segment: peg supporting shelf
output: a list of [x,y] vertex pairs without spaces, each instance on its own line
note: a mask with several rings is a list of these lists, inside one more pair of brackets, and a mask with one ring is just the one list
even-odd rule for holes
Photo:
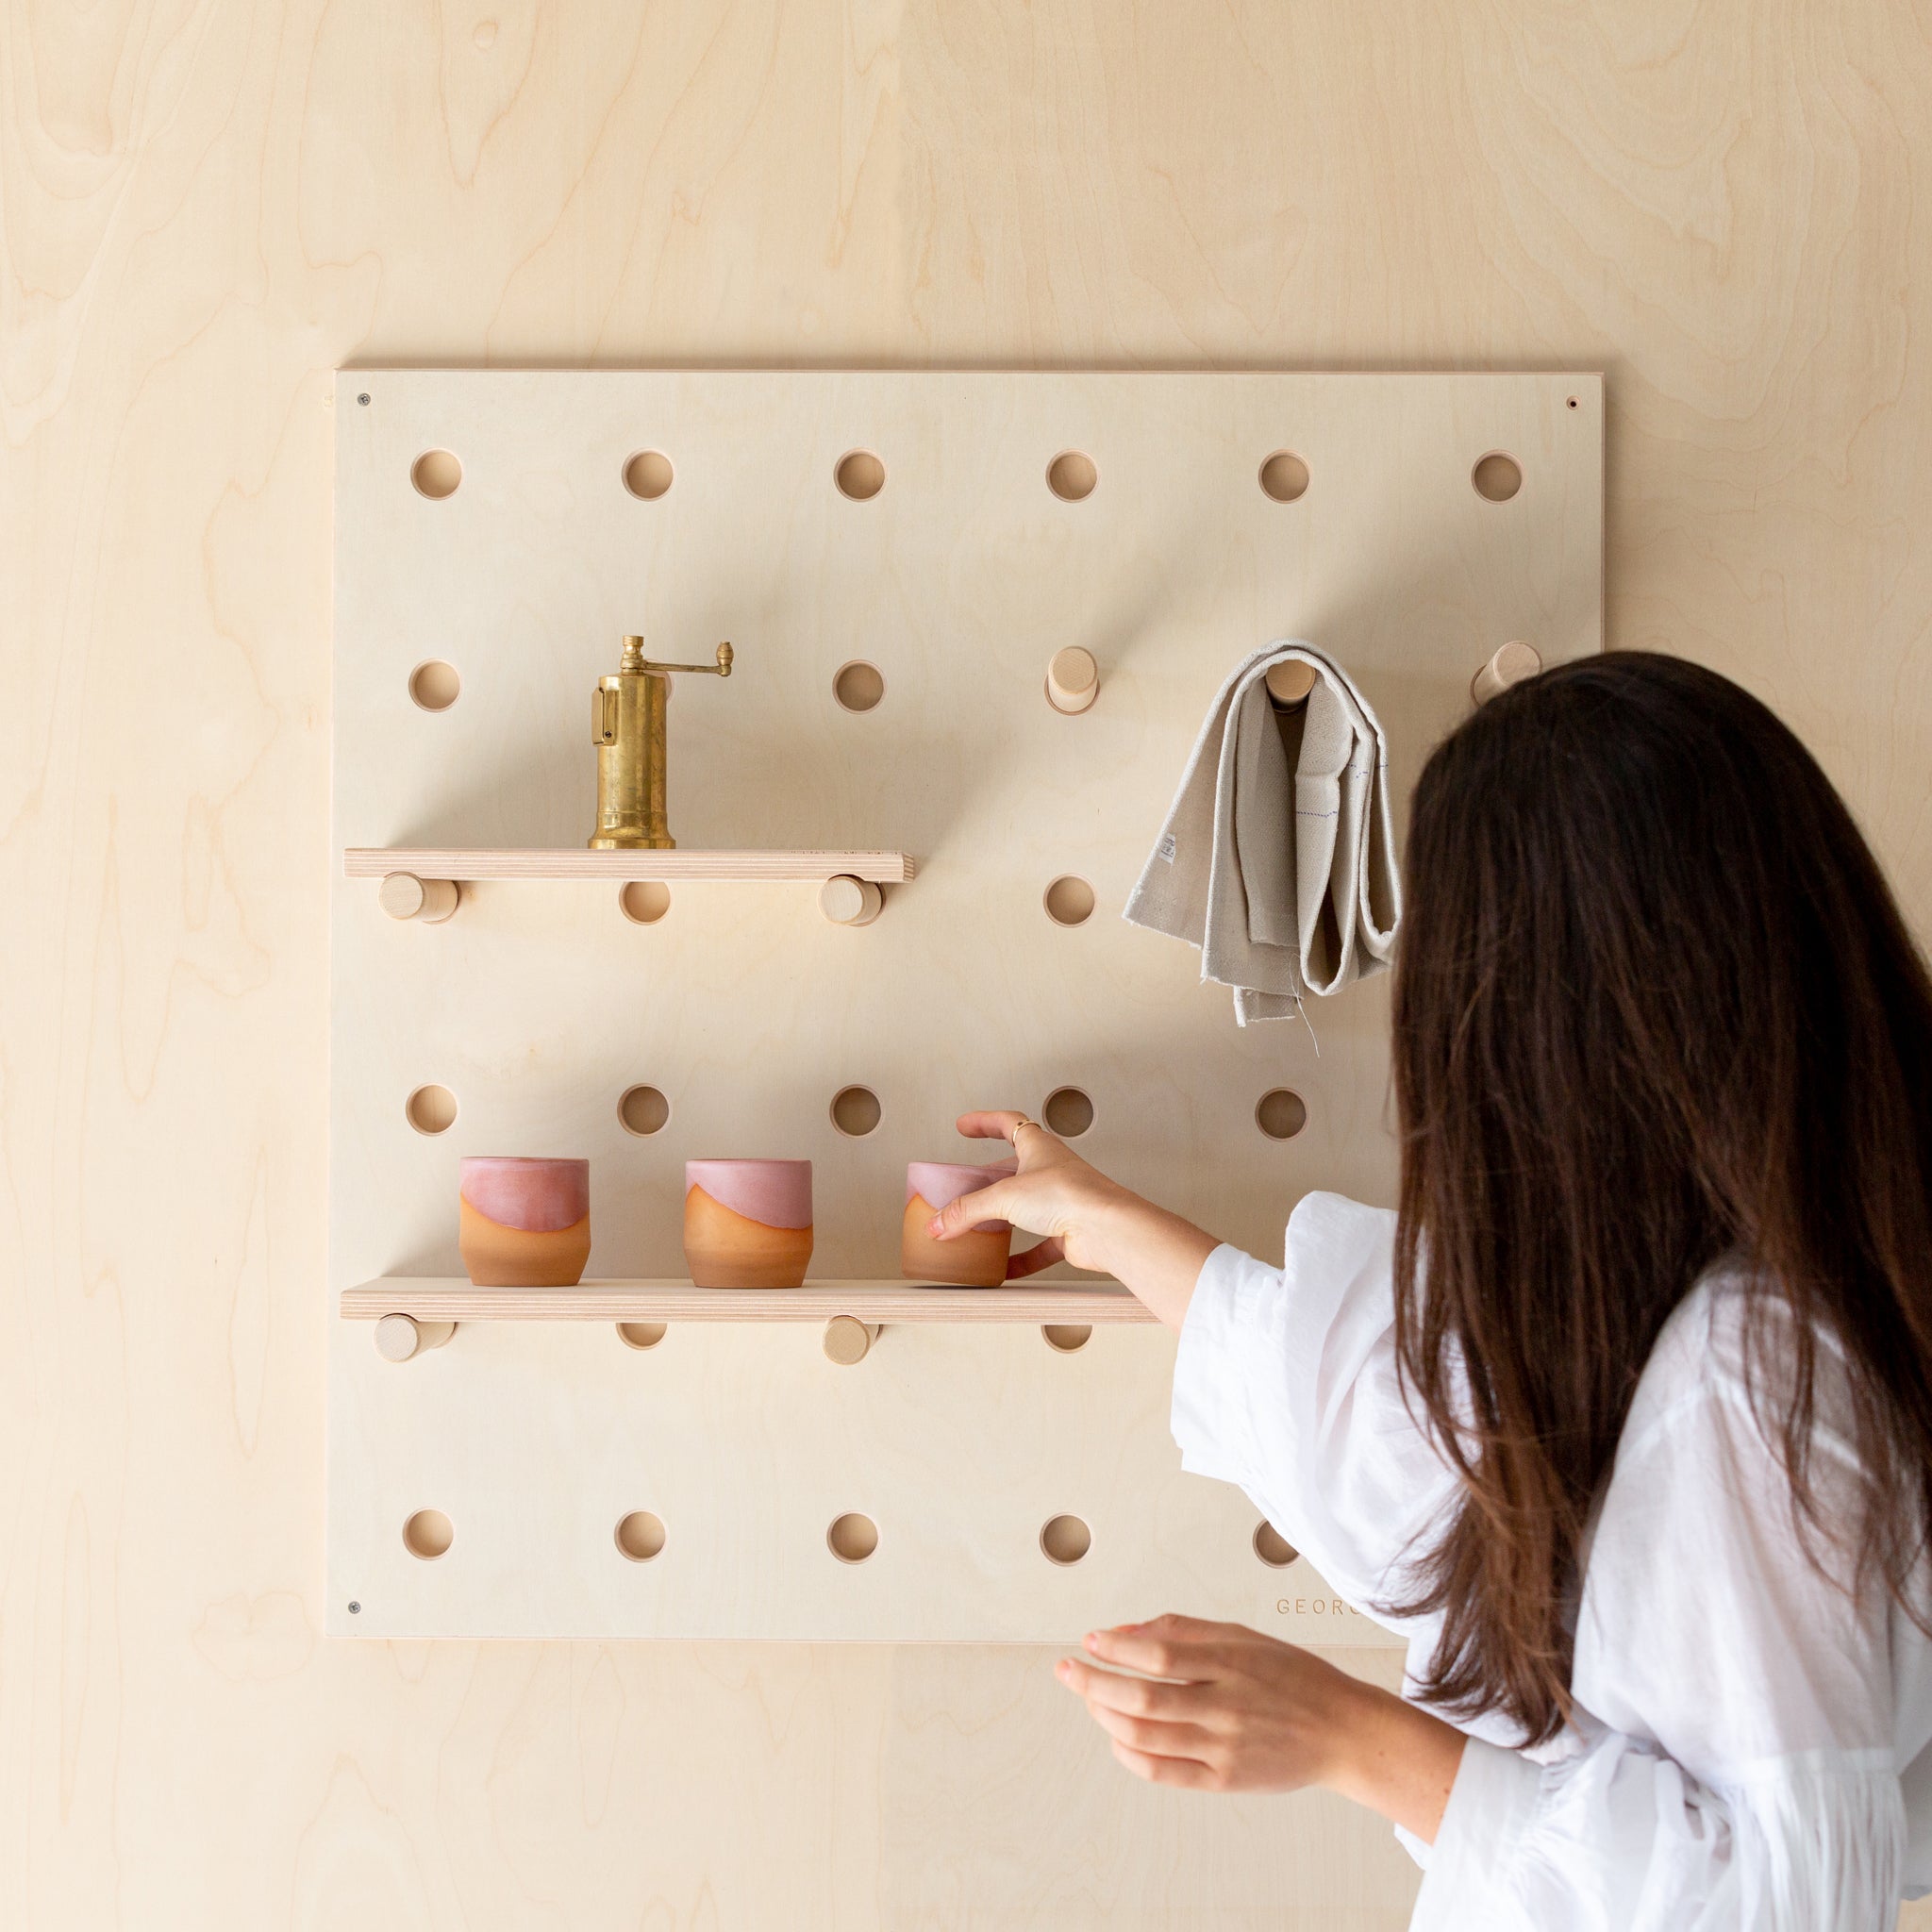
[[570,1288],[478,1288],[463,1278],[387,1276],[342,1290],[339,1313],[348,1320],[376,1320],[401,1313],[418,1322],[538,1321],[764,1323],[822,1323],[844,1314],[871,1325],[908,1323],[1021,1324],[1141,1324],[1156,1320],[1125,1289],[1109,1282],[1034,1282],[996,1289],[958,1289],[881,1280],[808,1280],[797,1290],[708,1290],[678,1280],[593,1280]]

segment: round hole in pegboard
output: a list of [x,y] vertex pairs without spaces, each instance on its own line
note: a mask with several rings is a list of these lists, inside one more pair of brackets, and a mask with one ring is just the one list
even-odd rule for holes
[[833,1124],[839,1132],[850,1138],[862,1138],[874,1132],[880,1121],[882,1109],[875,1093],[864,1086],[855,1085],[841,1089],[831,1101],[830,1113]]
[[662,919],[670,908],[671,895],[668,886],[661,882],[651,880],[632,880],[622,885],[618,895],[620,910],[630,923],[644,924],[654,924]]
[[462,479],[462,466],[458,458],[447,449],[434,448],[421,453],[411,466],[410,478],[415,489],[421,495],[433,500],[442,500],[456,492]]
[[1514,497],[1523,486],[1523,471],[1514,458],[1503,451],[1491,451],[1479,458],[1471,473],[1473,486],[1480,497],[1491,502],[1505,502]]
[[1091,1340],[1092,1329],[1091,1324],[1050,1324],[1041,1325],[1041,1336],[1048,1346],[1057,1353],[1067,1354],[1078,1351]]
[[635,453],[626,459],[622,472],[623,486],[633,497],[642,500],[655,500],[663,496],[673,485],[674,469],[669,458],[657,450],[643,450]]
[[1292,451],[1284,449],[1274,452],[1264,459],[1257,474],[1259,486],[1265,495],[1279,504],[1297,501],[1307,491],[1310,480],[1308,468],[1305,460]]
[[875,1552],[879,1540],[877,1527],[873,1519],[861,1513],[853,1512],[840,1515],[829,1525],[826,1535],[827,1545],[835,1557],[846,1563],[862,1563]]
[[1050,490],[1059,499],[1070,502],[1080,501],[1091,494],[1097,484],[1097,467],[1091,457],[1076,449],[1058,453],[1048,465],[1046,476]]
[[668,1331],[667,1324],[663,1323],[635,1322],[622,1322],[615,1324],[618,1337],[626,1347],[640,1351],[655,1348],[663,1341]]
[[614,1542],[620,1553],[631,1562],[645,1562],[657,1557],[664,1548],[666,1537],[665,1526],[660,1518],[649,1511],[633,1511],[620,1519],[614,1528]]
[[849,452],[839,459],[835,467],[835,484],[841,494],[854,501],[865,501],[874,498],[882,491],[886,478],[885,467],[880,458],[871,451],[859,449]]
[[1579,408],[1579,398],[1573,395],[1566,398],[1566,407],[1572,409]]
[[1064,1514],[1052,1517],[1042,1525],[1039,1539],[1041,1551],[1054,1564],[1065,1566],[1076,1563],[1086,1557],[1091,1546],[1091,1534],[1087,1523],[1076,1515]]
[[410,1125],[421,1134],[437,1135],[446,1131],[458,1115],[458,1104],[455,1096],[447,1088],[432,1083],[412,1090],[406,1102],[406,1116]]
[[1093,1105],[1089,1095],[1077,1087],[1067,1086],[1056,1090],[1048,1095],[1041,1108],[1041,1121],[1052,1131],[1065,1140],[1082,1135],[1091,1125],[1094,1116]]
[[1265,1092],[1257,1104],[1255,1111],[1256,1123],[1262,1132],[1273,1140],[1287,1141],[1299,1134],[1307,1124],[1307,1109],[1301,1096],[1291,1089],[1279,1088]]
[[646,1085],[638,1085],[625,1090],[620,1098],[617,1110],[620,1123],[626,1132],[639,1137],[648,1137],[660,1131],[669,1121],[671,1109],[667,1097],[658,1089]]
[[454,1533],[450,1519],[441,1511],[426,1507],[413,1513],[405,1521],[402,1533],[405,1546],[412,1556],[425,1560],[440,1558],[453,1544]]
[[1272,1568],[1286,1568],[1297,1560],[1298,1553],[1265,1519],[1257,1524],[1251,1540],[1254,1553],[1262,1563]]
[[841,666],[834,675],[833,691],[836,701],[848,712],[868,713],[880,703],[884,694],[885,683],[882,675],[874,665],[865,660],[853,660]]
[[439,712],[448,709],[457,700],[460,691],[460,678],[455,667],[445,660],[430,659],[417,664],[410,673],[408,683],[409,696],[418,708],[430,712]]
[[1058,924],[1071,926],[1084,924],[1091,915],[1096,904],[1094,891],[1090,883],[1074,874],[1058,876],[1048,885],[1043,895],[1043,905],[1048,917]]

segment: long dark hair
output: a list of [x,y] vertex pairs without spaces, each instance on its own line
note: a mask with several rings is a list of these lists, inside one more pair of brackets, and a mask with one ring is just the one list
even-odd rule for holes
[[[1747,1318],[1746,1364],[1776,1357],[1776,1400],[1753,1405],[1790,1477],[1796,1525],[1815,1563],[1826,1541],[1851,1557],[1845,1588],[1882,1587],[1903,1603],[1927,1539],[1932,1471],[1932,982],[1872,855],[1833,787],[1796,738],[1760,702],[1715,673],[1668,657],[1621,652],[1562,666],[1504,692],[1457,728],[1430,757],[1414,796],[1394,1000],[1394,1084],[1403,1143],[1394,1329],[1405,1387],[1463,1481],[1455,1515],[1416,1553],[1404,1610],[1441,1612],[1444,1632],[1423,1694],[1455,1715],[1502,1711],[1541,1742],[1567,1720],[1579,1541],[1609,1468],[1638,1379],[1665,1320],[1706,1271],[1732,1255],[1774,1284],[1793,1319]],[[1864,1494],[1858,1522],[1822,1523],[1808,1462],[1819,1336],[1841,1347]]]

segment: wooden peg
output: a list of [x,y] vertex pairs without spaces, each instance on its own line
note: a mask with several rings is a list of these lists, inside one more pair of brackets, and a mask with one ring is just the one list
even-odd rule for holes
[[1471,685],[1472,697],[1477,705],[1485,704],[1510,686],[1539,675],[1542,668],[1542,661],[1537,650],[1525,641],[1512,641],[1503,643],[1477,672]]
[[384,911],[396,920],[418,920],[425,924],[442,924],[455,914],[460,900],[460,888],[457,881],[441,879],[424,879],[405,871],[387,874],[378,888],[378,901]]
[[1315,685],[1317,674],[1313,666],[1301,659],[1285,659],[1272,666],[1266,674],[1266,682],[1271,698],[1278,708],[1291,709],[1306,702]]
[[378,1354],[391,1362],[402,1362],[424,1351],[444,1345],[455,1332],[457,1324],[453,1322],[420,1321],[404,1313],[396,1312],[382,1316],[375,1324],[375,1340]]
[[827,1358],[837,1364],[850,1366],[863,1360],[880,1332],[882,1324],[868,1324],[852,1315],[837,1315],[828,1320],[824,1332],[823,1350]]
[[1046,693],[1050,704],[1058,711],[1069,714],[1083,712],[1094,703],[1099,691],[1098,666],[1093,655],[1082,647],[1068,646],[1056,653],[1049,662],[1046,678]]
[[824,881],[819,894],[820,908],[827,921],[843,925],[859,926],[868,924],[877,918],[883,907],[883,891],[879,884],[848,874],[837,874]]

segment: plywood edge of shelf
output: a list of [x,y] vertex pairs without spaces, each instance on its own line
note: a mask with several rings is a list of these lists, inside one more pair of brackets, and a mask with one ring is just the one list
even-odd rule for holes
[[796,1290],[707,1290],[684,1281],[591,1280],[572,1288],[479,1288],[461,1278],[384,1277],[342,1290],[339,1311],[345,1320],[375,1320],[396,1312],[425,1321],[817,1322],[850,1314],[870,1323],[991,1323],[1094,1324],[1150,1323],[1156,1318],[1118,1284],[1060,1282],[976,1290],[881,1281],[809,1281]]
[[897,851],[836,849],[595,851],[585,848],[348,848],[343,855],[346,877],[378,879],[399,871],[422,877],[469,881],[513,879],[818,881],[843,874],[880,884],[903,883],[914,877],[918,864],[909,855]]

